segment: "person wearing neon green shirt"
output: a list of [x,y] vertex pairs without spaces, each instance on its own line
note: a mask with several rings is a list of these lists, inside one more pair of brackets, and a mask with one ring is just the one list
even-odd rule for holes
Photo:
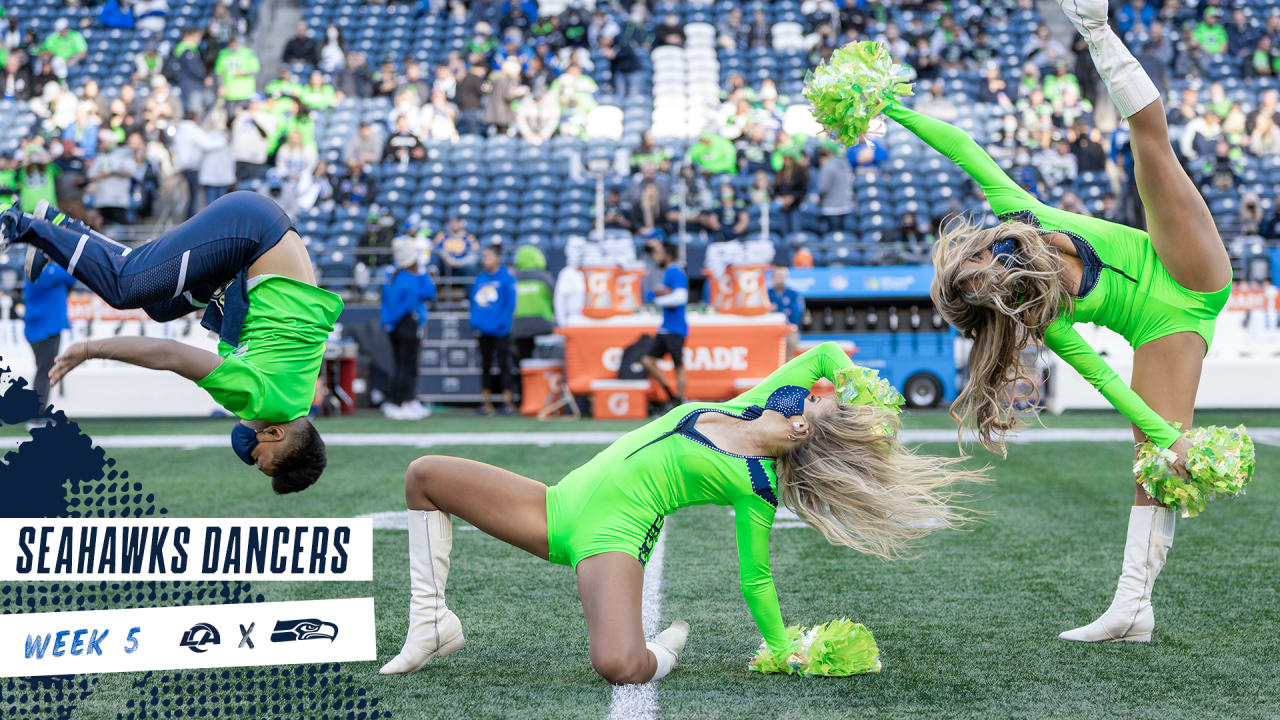
[[[1122,118],[1128,118],[1137,184],[1147,219],[1148,232],[1046,206],[1017,184],[962,130],[908,109],[894,98],[884,113],[961,167],[979,184],[992,210],[1005,223],[985,230],[960,222],[946,229],[934,246],[932,298],[941,315],[973,343],[969,358],[970,380],[951,408],[953,416],[976,425],[978,437],[989,450],[1003,453],[1005,434],[1016,427],[1014,386],[1025,382],[1034,386],[1040,375],[1026,365],[1024,350],[1041,342],[1075,369],[1133,424],[1135,440],[1167,449],[1171,472],[1186,478],[1190,441],[1174,423],[1190,430],[1203,361],[1213,338],[1215,324],[1231,293],[1232,266],[1209,209],[1171,147],[1164,108],[1155,84],[1107,22],[1107,0],[1058,0],[1065,14],[1086,41],[1094,64]],[[1111,605],[1097,621],[1059,634],[1061,640],[1088,642],[1148,642],[1154,628],[1151,592],[1173,539],[1177,511],[1149,495],[1136,483],[1121,573]],[[1086,321],[1121,334],[1134,349],[1132,378],[1128,386],[1074,328]],[[1132,465],[1126,464],[1126,476],[1133,482]]]
[[284,96],[292,96],[296,97],[300,92],[302,88],[301,84],[297,82],[292,73],[287,67],[282,67],[279,71],[277,78],[266,84],[265,91],[266,95],[277,98]]
[[53,385],[88,358],[111,359],[180,375],[204,389],[215,402],[240,419],[231,431],[231,446],[240,460],[272,478],[272,487],[278,494],[301,491],[316,481],[326,465],[324,443],[308,419],[328,338],[344,305],[337,295],[317,287],[310,256],[287,215],[268,197],[242,190],[221,197],[183,224],[148,242],[131,249],[70,218],[63,212],[42,202],[31,215],[12,207],[0,214],[0,230],[4,243],[26,244],[26,279],[35,280],[48,261],[56,263],[117,309],[140,308],[160,323],[203,309],[202,325],[220,337],[216,354],[173,339],[119,336],[73,344],[57,358],[49,376]]
[[711,132],[703,132],[688,151],[688,160],[702,171],[715,174],[735,174],[737,170],[737,155],[732,143],[727,139]]
[[325,82],[323,74],[318,71],[313,71],[309,79],[309,83],[298,91],[298,98],[309,110],[322,110],[330,108],[337,103],[336,91],[332,85]]
[[242,45],[238,37],[233,35],[226,46],[218,54],[215,64],[214,73],[219,77],[225,92],[225,99],[230,102],[239,102],[246,101],[256,93],[256,75],[260,69],[259,61],[252,49]]
[[55,31],[45,39],[37,52],[49,52],[54,56],[63,60],[69,65],[74,65],[87,55],[87,42],[81,33],[71,29],[68,20],[60,17],[55,23]]
[[[741,592],[771,655],[788,658],[792,650],[770,568],[770,529],[780,505],[789,507],[834,544],[885,557],[894,556],[911,539],[962,519],[948,502],[950,484],[983,478],[980,473],[960,470],[956,460],[911,454],[898,439],[897,393],[865,369],[855,367],[838,345],[829,341],[786,363],[749,391],[724,403],[695,402],[682,405],[619,439],[552,487],[492,466],[460,458],[429,456],[413,461],[406,475],[411,591],[409,629],[402,651],[380,670],[384,675],[419,671],[431,658],[451,654],[466,645],[460,621],[444,602],[451,545],[451,513],[487,533],[543,559],[574,568],[588,627],[591,664],[604,679],[617,685],[657,680],[672,670],[689,628],[679,621],[646,644],[641,623],[643,572],[667,516],[690,506],[714,504],[733,508]],[[841,384],[846,375],[862,380],[850,386],[863,388],[847,403],[811,395],[811,387],[822,378]]]
[[1221,24],[1220,18],[1222,10],[1216,7],[1208,7],[1205,12],[1204,19],[1193,29],[1192,40],[1210,55],[1220,55],[1226,51],[1229,40],[1225,29]]

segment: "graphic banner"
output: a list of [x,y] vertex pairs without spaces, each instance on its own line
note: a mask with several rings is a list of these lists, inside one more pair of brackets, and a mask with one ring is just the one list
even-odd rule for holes
[[157,518],[0,518],[0,581],[209,580],[372,581],[372,521],[366,518],[318,519],[294,518],[209,518],[191,519]]
[[344,599],[33,613],[0,615],[0,677],[14,677],[312,663],[374,660],[376,655],[373,597]]

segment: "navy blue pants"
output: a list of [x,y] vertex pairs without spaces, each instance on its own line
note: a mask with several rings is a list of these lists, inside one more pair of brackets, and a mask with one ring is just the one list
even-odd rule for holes
[[270,199],[257,193],[240,191],[225,195],[179,226],[138,247],[132,249],[77,224],[59,226],[42,219],[31,219],[27,228],[21,229],[16,241],[33,244],[116,309],[144,308],[148,315],[159,322],[174,319],[206,305],[215,292],[272,247],[293,227],[290,218]]

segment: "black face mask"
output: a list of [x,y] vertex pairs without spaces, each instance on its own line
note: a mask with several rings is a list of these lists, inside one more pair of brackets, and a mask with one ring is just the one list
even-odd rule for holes
[[246,465],[255,465],[256,462],[252,454],[253,450],[258,446],[257,432],[251,427],[242,423],[236,423],[231,432],[231,443],[233,451]]

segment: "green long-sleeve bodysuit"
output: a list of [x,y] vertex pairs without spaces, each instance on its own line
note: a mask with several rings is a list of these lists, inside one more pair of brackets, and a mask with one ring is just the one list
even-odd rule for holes
[[780,652],[789,648],[769,565],[769,535],[778,501],[778,487],[773,458],[740,456],[719,449],[693,427],[700,413],[717,412],[749,419],[758,415],[773,391],[786,385],[809,389],[821,377],[835,382],[835,371],[853,364],[836,343],[823,343],[785,364],[755,387],[726,403],[688,403],[625,435],[547,491],[549,560],[574,567],[583,559],[603,552],[620,551],[646,562],[666,516],[680,508],[706,503],[733,506],[738,550],[741,591],[755,621],[770,649]]
[[1071,238],[1086,267],[1086,280],[1072,310],[1065,308],[1046,331],[1044,343],[1090,382],[1111,404],[1159,446],[1168,448],[1181,434],[1142,400],[1081,337],[1072,325],[1077,322],[1091,322],[1119,333],[1134,347],[1177,332],[1194,331],[1202,336],[1207,347],[1211,344],[1215,321],[1230,295],[1230,283],[1217,293],[1194,292],[1178,285],[1159,261],[1148,235],[1140,230],[1046,206],[1014,182],[975,141],[958,128],[895,104],[884,112],[958,165],[980,185],[993,211],[1000,219],[1028,222],[1048,232],[1061,232]]

